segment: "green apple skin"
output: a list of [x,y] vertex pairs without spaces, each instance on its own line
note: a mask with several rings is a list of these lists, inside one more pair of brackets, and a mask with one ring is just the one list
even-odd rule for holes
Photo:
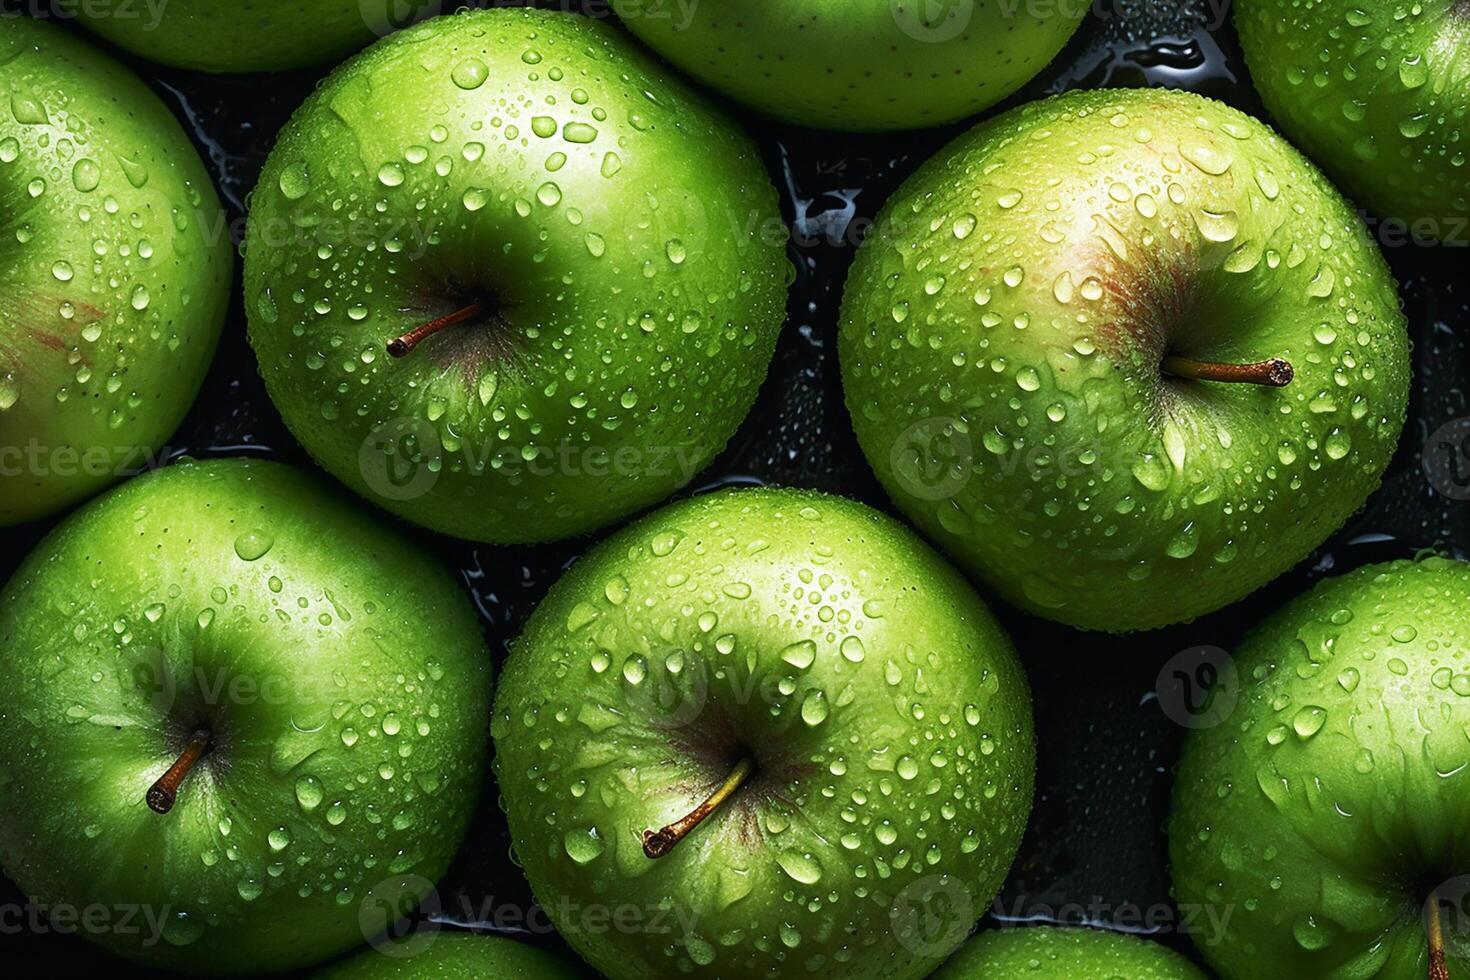
[[0,17],[0,78],[8,94],[0,121],[0,527],[54,515],[103,489],[125,471],[140,469],[173,433],[198,391],[219,339],[233,270],[229,236],[214,189],[197,153],[174,117],[150,90],[123,67],[56,25],[25,17]]
[[1367,4],[1351,0],[1241,0],[1235,6],[1239,36],[1257,89],[1283,131],[1324,167],[1352,196],[1380,217],[1401,222],[1424,237],[1467,240],[1470,221],[1470,6],[1462,0],[1423,0],[1409,5]]
[[[445,571],[323,482],[275,463],[234,461],[180,464],[129,482],[61,523],[16,572],[0,602],[0,664],[7,678],[0,730],[0,862],[16,884],[48,905],[138,904],[162,922],[161,941],[149,931],[92,935],[112,951],[158,968],[209,974],[253,973],[307,966],[363,943],[358,907],[369,898],[399,901],[442,874],[465,832],[485,771],[490,691],[489,661],[473,610]],[[173,810],[162,815],[145,806],[145,794],[199,728],[213,733],[212,748],[185,779]]]
[[1206,975],[1183,957],[1161,945],[1124,934],[1084,928],[1038,927],[986,931],[968,942],[932,975],[933,980],[1207,980]]
[[633,33],[682,70],[733,99],[778,118],[813,127],[854,131],[904,130],[935,126],[981,112],[1006,98],[1039,73],[1062,50],[1088,12],[1087,2],[1017,5],[998,0],[932,5],[899,3],[894,0],[728,0],[714,5],[676,0],[613,0],[612,7]]
[[[724,492],[673,504],[614,536],[579,561],[532,616],[507,662],[495,708],[496,770],[517,856],[540,902],[565,939],[599,971],[612,978],[680,976],[918,978],[933,970],[961,940],[1000,887],[1016,852],[1031,806],[1035,753],[1028,686],[1008,639],[967,583],[905,527],[853,501],[806,492],[762,489]],[[943,948],[906,940],[889,915],[925,888],[937,888],[964,920]],[[721,784],[743,756],[757,769],[716,811],[660,859],[644,855],[641,834],[684,816]],[[637,913],[619,929],[594,914],[631,905]]]
[[444,0],[229,0],[98,0],[75,6],[77,19],[86,27],[136,56],[169,65],[214,73],[277,71],[325,62],[348,55],[393,30],[444,8]]
[[[285,128],[255,191],[245,266],[250,333],[269,392],[295,436],[327,470],[372,501],[415,523],[461,538],[500,543],[545,541],[588,532],[658,502],[686,482],[722,449],[754,402],[784,317],[787,274],[776,195],[751,142],[714,109],[602,22],[550,11],[497,9],[437,18],[381,42],[334,73]],[[491,305],[494,317],[441,331],[401,360],[384,354],[388,340],[479,299]],[[409,478],[391,487],[367,475],[406,465]]]
[[[1188,620],[1237,600],[1297,563],[1356,511],[1380,480],[1404,423],[1410,371],[1407,336],[1394,281],[1348,205],[1307,161],[1256,120],[1210,100],[1185,93],[1135,90],[1076,93],[1021,107],[964,134],[908,180],[886,206],[854,264],[845,291],[839,346],[847,402],[863,451],[898,507],[957,561],[1009,601],[1037,615],[1087,629],[1125,632]],[[1285,357],[1296,370],[1285,388],[1186,380],[1162,373],[1167,355],[1235,365]]]
[[[1371,566],[1323,583],[1261,623],[1234,654],[1242,685],[1235,712],[1221,726],[1192,732],[1179,763],[1168,833],[1176,896],[1181,903],[1207,903],[1232,912],[1218,944],[1200,946],[1206,961],[1225,979],[1262,977],[1261,964],[1272,963],[1271,976],[1403,980],[1430,976],[1422,910],[1433,889],[1465,873],[1470,804],[1467,682],[1470,640],[1465,611],[1470,600],[1470,565],[1442,559]],[[1459,916],[1446,922],[1452,978],[1470,976]]]
[[582,975],[562,958],[524,943],[501,937],[446,932],[437,934],[426,950],[399,957],[375,950],[368,950],[320,970],[313,975],[318,980],[577,980]]

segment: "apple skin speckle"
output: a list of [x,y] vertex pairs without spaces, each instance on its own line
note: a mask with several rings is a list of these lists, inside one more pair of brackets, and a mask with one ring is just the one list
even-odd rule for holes
[[937,4],[927,0],[781,0],[725,0],[689,3],[685,0],[613,0],[612,7],[631,32],[682,70],[736,100],[782,120],[824,129],[879,131],[927,128],[976,114],[1002,101],[1043,70],[1074,35],[1089,9],[1085,2],[1020,4],[997,0]]
[[229,0],[170,0],[148,3],[141,1],[130,6],[117,3],[75,4],[68,12],[84,26],[131,53],[156,62],[210,73],[272,72],[312,65],[346,56],[381,37],[423,18],[450,11],[453,5],[443,0]]
[[1207,980],[1206,975],[1177,952],[1134,935],[1093,929],[1039,925],[1022,928],[1013,926],[982,932],[964,946],[930,977],[934,980],[998,980],[1003,977],[1030,980],[1101,980],[1105,978],[1125,978],[1129,980]]

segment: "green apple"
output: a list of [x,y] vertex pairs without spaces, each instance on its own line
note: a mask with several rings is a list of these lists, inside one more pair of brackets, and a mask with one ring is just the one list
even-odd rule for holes
[[434,934],[431,944],[406,955],[394,955],[393,951],[369,950],[316,972],[315,980],[575,980],[581,975],[561,958],[527,944],[501,937],[445,932]]
[[444,871],[469,823],[485,767],[490,689],[489,659],[472,608],[445,570],[317,480],[275,463],[232,461],[179,464],[128,483],[69,518],[38,546],[5,588],[0,606],[0,668],[7,680],[0,710],[0,862],[17,885],[48,907],[132,909],[131,918],[86,933],[113,951],[159,968],[199,973],[247,973],[306,966],[362,943],[359,907],[416,899]]
[[612,0],[612,7],[633,33],[684,71],[734,99],[778,118],[816,127],[863,131],[915,129],[945,123],[979,112],[1001,101],[1034,77],[1062,50],[1089,9],[1086,0],[1058,0],[1029,4],[998,0],[784,0],[725,0],[714,4],[687,0]]
[[210,72],[277,71],[338,59],[397,29],[445,8],[444,0],[180,0],[74,0],[66,5],[83,25],[132,53],[155,62]]
[[1035,755],[1028,686],[1008,639],[964,580],[906,528],[858,503],[808,492],[763,489],[720,493],[677,503],[622,531],[582,558],[536,610],[508,659],[495,708],[496,769],[514,847],[540,903],[562,934],[595,968],[612,978],[684,975],[789,977],[822,974],[856,978],[919,978],[935,968],[963,939],[1000,886],[1016,852],[1031,805]]
[[1205,975],[1185,958],[1163,946],[1125,934],[1081,928],[1034,927],[983,932],[969,942],[932,975],[933,980],[1206,980]]
[[1441,903],[1464,907],[1470,822],[1470,699],[1470,630],[1465,613],[1470,596],[1470,565],[1435,558],[1367,567],[1323,583],[1261,623],[1235,653],[1243,688],[1234,715],[1220,725],[1191,733],[1178,768],[1168,834],[1177,899],[1231,910],[1221,942],[1201,946],[1205,959],[1226,980],[1263,977],[1261,964],[1271,963],[1270,976],[1344,980],[1369,977],[1444,980],[1470,976],[1470,924],[1462,914],[1442,915]]
[[54,25],[27,17],[0,18],[0,78],[8,94],[0,123],[0,527],[57,514],[153,460],[193,402],[216,347],[228,299],[232,268],[230,242],[215,191],[193,146],[173,116],[143,83],[110,59]]
[[334,73],[286,126],[254,193],[245,266],[250,333],[269,392],[295,436],[327,470],[368,499],[419,525],[463,538],[502,543],[542,541],[588,532],[655,503],[692,478],[722,449],[754,401],[783,319],[787,276],[776,196],[752,143],[694,93],[669,77],[607,25],[577,15],[496,8],[439,18],[384,40]]
[[1406,330],[1393,279],[1351,209],[1312,166],[1258,121],[1216,102],[1180,92],[1136,90],[1075,93],[1022,107],[964,134],[910,178],[886,206],[853,266],[844,297],[839,347],[847,401],[863,451],[898,507],[961,564],[1010,601],[1035,614],[1080,627],[1120,632],[1184,621],[1235,601],[1297,563],[1347,520],[1378,484],[1404,423],[1410,370]]
[[1462,0],[1418,0],[1411,4],[1377,4],[1347,0],[1237,0],[1236,22],[1255,86],[1283,130],[1317,160],[1349,193],[1382,219],[1398,223],[1418,237],[1470,243],[1470,22],[1470,4]]

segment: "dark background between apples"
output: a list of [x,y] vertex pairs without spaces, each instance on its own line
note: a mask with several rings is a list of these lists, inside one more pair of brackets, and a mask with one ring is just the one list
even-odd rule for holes
[[[1379,235],[1402,288],[1416,350],[1410,412],[1402,443],[1383,485],[1366,509],[1298,568],[1244,602],[1192,624],[1121,638],[1082,633],[1026,617],[995,604],[1027,666],[1034,695],[1040,758],[1035,809],[1019,857],[988,919],[1083,920],[1149,934],[1192,955],[1170,901],[1164,834],[1172,770],[1184,732],[1161,711],[1157,687],[1161,665],[1178,652],[1204,644],[1230,649],[1245,628],[1325,575],[1433,548],[1470,558],[1470,451],[1430,438],[1442,424],[1467,415],[1466,383],[1470,373],[1470,248],[1426,247]],[[920,163],[967,125],[892,136],[847,136],[778,125],[731,107],[760,143],[794,236],[790,254],[798,270],[781,343],[756,408],[717,463],[689,489],[767,483],[835,491],[890,510],[860,453],[844,409],[834,343],[842,285],[857,241],[889,193]],[[1221,0],[1099,0],[1077,38],[1050,68],[1007,104],[1075,88],[1152,85],[1192,89],[1264,117]],[[213,77],[126,60],[157,90],[195,139],[238,231],[250,192],[276,132],[327,69],[262,76]],[[171,444],[172,456],[265,456],[311,467],[267,398],[248,344],[238,287],[224,341],[197,403]],[[592,541],[513,549],[471,545],[416,530],[414,536],[456,570],[477,606],[496,665],[545,590]],[[493,783],[488,784],[469,838],[439,890],[442,922],[486,926],[498,920],[537,944],[562,946],[542,917],[526,918],[533,901],[523,876],[510,860],[507,830]],[[0,949],[8,966],[121,974],[130,968],[93,951],[81,938],[0,925]],[[0,550],[0,578],[7,577],[48,526],[9,531]],[[604,0],[563,0],[555,5],[607,17]],[[0,880],[0,904],[24,901],[14,885]],[[1426,475],[1425,462],[1440,465],[1439,491]]]

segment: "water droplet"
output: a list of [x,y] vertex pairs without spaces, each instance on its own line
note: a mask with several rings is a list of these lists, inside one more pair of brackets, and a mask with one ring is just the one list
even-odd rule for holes
[[240,559],[246,561],[255,561],[266,555],[274,545],[274,538],[270,533],[260,530],[252,530],[239,534],[234,543],[234,550]]
[[605,842],[600,836],[595,826],[581,829],[568,830],[564,836],[564,847],[567,854],[575,863],[583,865],[590,863],[600,856],[605,851]]
[[101,171],[96,162],[90,159],[83,158],[74,165],[72,172],[72,179],[74,187],[80,192],[87,193],[96,189],[101,179]]
[[310,181],[308,169],[304,163],[293,163],[283,169],[278,180],[278,185],[283,195],[289,200],[298,200],[302,198],[310,191]]
[[385,187],[397,187],[402,185],[406,179],[403,167],[394,161],[381,166],[378,172],[378,179]]
[[781,651],[780,656],[783,661],[800,670],[808,669],[815,660],[817,649],[815,642],[810,640],[802,640],[788,646]]
[[484,62],[478,59],[472,58],[461,62],[451,70],[451,79],[456,86],[463,90],[474,90],[483,85],[488,78],[488,68]]
[[563,138],[568,142],[579,144],[588,144],[594,142],[599,134],[597,129],[591,125],[583,122],[575,121],[566,124],[563,128]]
[[829,712],[828,702],[824,691],[819,690],[808,691],[801,704],[800,713],[803,722],[809,727],[816,727],[827,719]]

